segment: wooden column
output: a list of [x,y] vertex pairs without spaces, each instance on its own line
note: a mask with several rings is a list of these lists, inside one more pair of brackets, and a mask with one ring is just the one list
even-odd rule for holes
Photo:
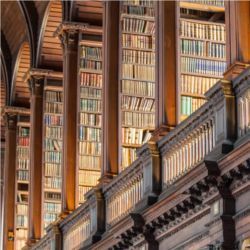
[[226,31],[227,41],[226,39],[227,47],[227,58],[228,70],[225,74],[225,77],[230,80],[232,79],[245,69],[247,65],[245,64],[250,64],[250,34],[249,30],[250,24],[250,1],[225,1],[225,11]]
[[15,205],[15,176],[16,154],[16,143],[17,125],[16,127],[17,122],[17,118],[16,114],[6,113],[5,118],[6,127],[5,136],[6,140],[5,157],[5,163],[4,170],[5,168],[4,179],[4,204],[3,229],[4,229],[3,249],[7,249],[10,250],[14,249],[14,229],[15,217],[14,213]]
[[113,176],[118,174],[119,165],[118,160],[118,148],[119,144],[118,142],[119,138],[118,129],[119,131],[118,106],[118,100],[119,92],[118,94],[119,76],[119,58],[118,54],[119,46],[119,1],[104,1],[104,15],[103,19],[104,23],[103,25],[104,29],[103,38],[104,67],[103,71],[104,75],[103,88],[103,142],[103,153],[102,176],[102,180],[112,178]]
[[28,240],[28,246],[34,243],[41,238],[42,232],[42,154],[43,150],[42,146],[43,136],[42,138],[43,120],[43,89],[44,85],[45,77],[33,74],[30,79],[31,95],[31,124],[30,131],[31,135],[30,140],[30,174],[29,197],[29,217]]
[[63,97],[64,95],[63,104],[63,171],[63,177],[62,200],[62,215],[67,214],[75,209],[78,204],[77,203],[75,188],[76,188],[76,156],[77,134],[77,76],[78,62],[77,58],[78,38],[78,31],[70,27],[64,26],[62,32],[61,30],[60,37],[62,42],[63,50]]
[[156,24],[156,77],[158,88],[158,92],[159,94],[158,99],[159,103],[158,108],[158,122],[157,126],[166,125],[170,128],[176,126],[177,122],[177,60],[178,56],[177,51],[177,36],[176,13],[177,9],[175,1],[157,1]]

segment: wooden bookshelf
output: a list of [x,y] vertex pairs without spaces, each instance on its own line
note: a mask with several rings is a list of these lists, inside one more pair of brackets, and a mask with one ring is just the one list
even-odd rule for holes
[[62,200],[61,202],[62,184],[62,145],[63,123],[63,99],[62,82],[61,80],[47,79],[46,85],[44,89],[44,105],[43,120],[44,124],[43,133],[43,195],[42,199],[43,201],[42,205],[43,209],[43,224],[42,226],[45,234],[45,228],[51,223],[56,220],[61,212]]
[[226,39],[224,5],[224,1],[200,0],[191,0],[189,1],[181,1],[179,4],[179,12],[180,16],[179,21],[179,32],[178,37],[179,49],[178,47],[179,55],[179,82],[178,86],[179,100],[179,121],[183,120],[205,103],[204,93],[210,89],[223,75],[226,70]]
[[27,240],[28,234],[28,216],[29,184],[30,157],[30,129],[29,116],[23,116],[19,115],[17,125],[17,135],[16,158],[16,182],[15,215],[15,249],[19,250],[23,248]]
[[91,188],[97,184],[98,180],[101,176],[101,163],[102,159],[101,155],[102,149],[102,116],[103,104],[102,95],[103,97],[102,89],[103,85],[102,83],[103,79],[102,70],[103,65],[102,58],[102,38],[101,34],[91,34],[79,33],[79,75],[78,86],[78,127],[77,131],[78,136],[77,149],[77,181],[76,196],[79,204],[84,203],[84,196]]
[[146,142],[151,136],[151,132],[155,127],[155,100],[156,96],[155,71],[155,22],[155,12],[156,10],[154,1],[128,1],[120,1],[120,39],[121,43],[120,48],[120,82],[119,86],[120,92],[119,96],[120,116],[120,143],[121,147],[120,164],[120,172],[127,167],[136,159],[136,149]]

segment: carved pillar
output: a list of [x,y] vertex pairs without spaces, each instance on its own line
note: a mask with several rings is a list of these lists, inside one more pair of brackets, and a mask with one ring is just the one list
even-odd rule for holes
[[76,192],[75,193],[76,183],[76,156],[77,134],[77,76],[78,62],[77,58],[78,38],[78,30],[66,25],[61,27],[61,31],[59,36],[62,42],[63,50],[63,91],[64,95],[63,104],[63,170],[62,205],[62,213],[67,214],[75,209],[77,205]]
[[241,72],[246,68],[246,64],[250,65],[250,34],[249,30],[250,22],[250,1],[225,1],[225,13],[227,38],[226,43],[227,41],[227,62],[229,67],[227,72],[225,73],[225,77],[230,80],[234,78]]
[[6,128],[5,135],[6,140],[5,159],[5,163],[4,170],[5,168],[4,179],[4,214],[3,218],[4,220],[3,224],[4,234],[3,245],[3,249],[7,249],[10,250],[14,249],[14,224],[15,218],[14,214],[15,204],[15,177],[16,151],[16,140],[17,128],[16,126],[17,122],[17,118],[16,114],[7,113],[5,117]]
[[159,94],[158,123],[157,125],[160,126],[164,124],[171,128],[177,125],[177,101],[176,97],[177,83],[177,43],[176,34],[177,30],[176,19],[176,1],[158,1],[157,4],[156,31],[156,74],[157,84],[159,88],[158,91]]
[[118,79],[119,67],[118,69],[119,62],[118,58],[119,30],[119,1],[104,1],[104,18],[103,16],[104,23],[104,31],[103,36],[104,50],[103,48],[104,56],[104,82],[103,95],[104,101],[103,114],[103,159],[102,178],[103,180],[111,178],[118,173],[119,166],[118,159],[118,142],[119,138],[118,133],[119,127],[118,112],[118,86],[119,82]]
[[30,174],[29,197],[29,217],[28,240],[28,246],[34,243],[41,238],[42,232],[42,168],[42,154],[43,150],[42,146],[43,136],[42,138],[43,126],[43,92],[45,77],[33,74],[30,79],[31,95],[31,126],[30,131],[31,135],[30,140]]

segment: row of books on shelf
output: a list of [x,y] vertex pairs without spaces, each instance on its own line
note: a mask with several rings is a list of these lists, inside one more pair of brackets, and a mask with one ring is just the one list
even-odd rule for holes
[[80,56],[81,58],[94,59],[92,60],[96,59],[101,60],[102,58],[102,48],[98,47],[94,47],[82,46],[81,48],[81,52]]
[[101,173],[97,171],[80,170],[79,171],[79,185],[94,186],[97,184],[98,180],[101,176]]
[[185,0],[185,2],[189,2],[194,3],[205,5],[212,5],[222,7],[224,7],[225,3],[225,0]]
[[101,160],[100,156],[93,156],[83,155],[79,155],[79,169],[87,169],[100,170],[101,166]]
[[136,15],[142,16],[153,17],[155,16],[155,9],[151,7],[137,6],[133,6],[123,5],[121,11],[121,12],[125,14]]
[[45,150],[50,151],[60,151],[62,148],[62,141],[57,140],[55,139],[45,138],[44,145]]
[[47,212],[51,212],[60,213],[61,211],[61,204],[59,203],[48,202],[44,202],[44,210]]
[[45,130],[45,134],[47,138],[54,139],[62,139],[62,127],[46,127]]
[[155,38],[150,36],[137,35],[133,34],[122,34],[122,44],[123,48],[140,49],[150,50],[154,50],[155,48]]
[[45,112],[52,113],[62,114],[63,112],[63,105],[62,103],[58,103],[46,102],[45,107]]
[[53,126],[62,126],[63,124],[63,116],[59,115],[45,115],[44,118],[45,125],[50,126],[50,125]]
[[44,179],[45,188],[60,189],[62,184],[62,178],[60,177],[53,177],[55,176],[51,177],[45,176]]
[[21,215],[27,215],[28,213],[28,205],[24,204],[17,204],[16,207],[16,214]]
[[193,113],[195,111],[206,102],[205,101],[204,99],[190,97],[188,96],[181,96],[181,114],[184,115],[189,115]]
[[101,126],[102,119],[102,115],[100,114],[84,113],[80,113],[80,124],[82,125],[93,126],[97,126],[97,127]]
[[143,144],[149,140],[151,136],[151,134],[148,130],[144,131],[144,129],[133,128],[131,127],[127,128],[123,127],[122,130],[122,143],[128,145],[128,144],[132,146],[132,144],[138,145],[142,145]]
[[195,40],[193,40],[181,39],[181,45],[180,43],[181,49],[181,53],[195,56],[202,56],[215,58],[224,59],[226,58],[226,48],[225,44],[214,43],[210,42]]
[[102,97],[102,93],[101,89],[98,89],[86,87],[81,87],[80,90],[80,96],[81,98],[85,97],[94,98],[100,98]]
[[181,77],[181,92],[197,94],[203,94],[211,88],[219,79],[217,78],[201,77],[189,75],[186,75],[182,74]]
[[26,127],[28,128],[24,127],[19,127],[18,134],[19,137],[29,137],[30,129],[31,128]]
[[44,225],[45,229],[51,222],[55,221],[58,217],[58,215],[53,213],[44,213],[44,221],[45,221]]
[[125,32],[129,32],[142,33],[152,35],[154,35],[155,31],[155,23],[154,21],[150,21],[138,18],[129,18],[125,17],[127,18],[123,18],[122,23],[122,31]]
[[155,124],[155,114],[153,113],[139,113],[123,111],[121,117],[123,127],[124,126],[140,127],[147,128],[154,128]]
[[155,68],[154,66],[150,66],[127,64],[122,64],[122,77],[125,78],[129,78],[138,80],[153,81],[155,80]]
[[100,142],[84,141],[80,141],[79,144],[79,154],[88,154],[97,155],[101,155],[101,144]]
[[89,99],[81,98],[80,101],[80,111],[83,112],[101,112],[102,106],[102,101],[100,100],[93,99]]
[[123,49],[122,52],[122,62],[125,63],[146,64],[149,65],[154,65],[155,63],[155,54],[154,52],[137,50]]
[[98,70],[102,70],[102,62],[100,61],[96,61],[88,59],[83,58],[81,59],[80,60],[80,68],[85,69]]
[[180,35],[185,37],[201,39],[206,39],[210,40],[215,41],[225,42],[226,38],[225,31],[225,26],[224,24],[216,23],[202,23],[202,21],[196,22],[198,21],[193,21],[185,20],[181,19],[183,20],[180,20]]
[[102,86],[102,74],[89,73],[85,72],[81,72],[80,75],[80,85],[84,86],[88,86],[101,88]]
[[28,216],[26,215],[17,215],[16,218],[16,227],[27,227],[28,225]]
[[50,200],[56,200],[60,201],[61,199],[61,194],[59,193],[50,192],[46,192],[44,193],[44,197],[47,201]]
[[47,163],[61,163],[62,161],[62,152],[55,152],[45,151],[44,157],[44,161]]
[[30,161],[29,158],[27,159],[17,159],[17,168],[20,169],[24,169],[28,170],[29,168]]
[[135,5],[149,7],[153,7],[154,5],[154,1],[150,0],[152,1],[148,0],[125,0],[121,3],[123,3],[123,5]]
[[29,158],[30,156],[30,152],[28,147],[17,147],[17,157],[18,159]]
[[61,176],[62,168],[61,164],[45,163],[45,170],[44,175],[47,176],[59,176],[57,177]]
[[27,194],[19,192],[17,194],[17,202],[21,203],[22,202],[28,202],[28,194],[26,193]]
[[18,146],[29,146],[30,140],[30,138],[28,137],[19,137],[18,140]]
[[84,200],[84,195],[93,187],[85,186],[79,186],[79,190],[78,188],[79,192],[78,194],[79,200],[79,202],[84,202],[85,198]]
[[155,100],[150,98],[150,99],[142,97],[129,96],[123,95],[121,101],[121,106],[122,110],[130,110],[146,112],[153,112],[155,109]]
[[20,181],[28,181],[29,179],[29,171],[25,170],[18,170],[17,173],[17,180]]
[[132,80],[122,80],[122,93],[134,95],[139,95],[147,97],[155,97],[155,83],[153,82],[136,81]]
[[[16,232],[16,239],[26,239],[24,240],[24,244],[21,245],[24,246],[27,240],[28,234],[28,230],[24,228],[20,229],[17,229]],[[16,245],[17,249],[20,249],[18,245],[18,244]],[[17,240],[19,241],[21,240]]]
[[122,170],[136,160],[137,156],[136,155],[136,149],[134,148],[130,148],[122,147],[122,157],[121,161],[122,160],[121,164]]
[[100,128],[94,128],[90,127],[80,126],[79,129],[79,139],[82,140],[93,141],[100,142],[101,140],[101,136],[102,132]]
[[46,102],[62,102],[63,100],[63,93],[60,91],[46,91],[45,96]]
[[227,67],[226,62],[214,61],[207,60],[194,58],[185,57],[181,57],[181,71],[183,72],[199,74],[206,74],[216,76],[223,76],[221,75],[225,72],[226,68]]

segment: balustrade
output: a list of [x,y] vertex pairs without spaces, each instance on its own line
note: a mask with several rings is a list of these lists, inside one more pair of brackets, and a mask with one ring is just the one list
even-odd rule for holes
[[130,167],[125,170],[116,178],[112,184],[107,186],[104,191],[106,198],[106,223],[108,227],[112,225],[130,212],[134,209],[136,204],[142,199],[143,193],[143,177],[142,166],[141,162],[137,159]]

